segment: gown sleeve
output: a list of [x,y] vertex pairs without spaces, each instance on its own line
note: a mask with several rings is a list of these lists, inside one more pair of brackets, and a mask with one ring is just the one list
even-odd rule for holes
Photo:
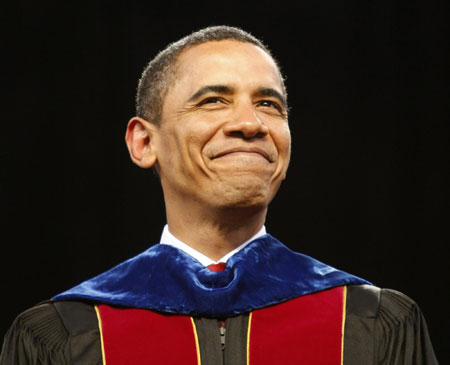
[[70,362],[67,351],[68,334],[65,329],[54,307],[48,303],[31,308],[17,317],[5,336],[0,359],[0,365],[23,364],[69,364]]
[[426,364],[439,364],[435,356],[425,320],[417,304],[411,299],[403,294],[393,290],[383,289],[381,291],[380,302],[374,329],[377,347],[376,348],[377,364],[409,364],[413,365]]
[[102,364],[102,357],[100,336],[96,314],[93,306],[84,302],[57,302],[40,305],[27,310],[17,317],[6,335],[0,357],[0,365],[46,364],[69,364],[73,365]]
[[367,285],[355,285],[348,288],[345,329],[344,336],[344,365],[372,364],[381,365],[387,364],[392,365],[431,365],[438,364],[428,332],[425,320],[417,304],[411,299],[402,293],[388,289],[382,289]]

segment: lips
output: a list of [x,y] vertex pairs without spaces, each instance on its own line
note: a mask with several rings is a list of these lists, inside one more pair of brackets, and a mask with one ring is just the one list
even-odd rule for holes
[[216,159],[224,156],[233,154],[238,153],[246,153],[250,154],[254,153],[260,155],[270,162],[273,162],[273,159],[269,153],[265,150],[259,147],[255,146],[244,147],[240,146],[242,147],[235,147],[223,150],[214,154],[213,155],[212,159]]

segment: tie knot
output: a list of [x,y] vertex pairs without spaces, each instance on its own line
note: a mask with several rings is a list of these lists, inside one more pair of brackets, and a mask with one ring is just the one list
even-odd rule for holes
[[220,262],[220,263],[208,265],[208,269],[214,272],[220,272],[226,269],[226,264],[222,262]]

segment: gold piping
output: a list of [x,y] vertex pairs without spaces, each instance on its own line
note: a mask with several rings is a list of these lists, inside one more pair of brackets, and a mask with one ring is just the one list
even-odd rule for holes
[[198,361],[197,360],[197,365],[201,365],[201,360],[199,344],[197,332],[195,323],[193,317],[190,317],[193,328],[194,336],[195,340],[197,357]]
[[252,312],[250,312],[249,315],[248,323],[247,336],[247,365],[251,364],[250,363],[250,338],[251,326],[252,316]]
[[104,347],[104,343],[102,329],[102,322],[99,310],[97,305],[94,306],[96,312],[98,321],[100,336],[101,345],[102,359],[102,364],[105,365],[106,365],[105,351]]
[[347,286],[344,286],[343,299],[343,308],[342,319],[342,323],[341,336],[342,334],[341,343],[341,365],[343,365],[344,357],[344,336],[345,328],[346,314],[346,310],[347,290]]

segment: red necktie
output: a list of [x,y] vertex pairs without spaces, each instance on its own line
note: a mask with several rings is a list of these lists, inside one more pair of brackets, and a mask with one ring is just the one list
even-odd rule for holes
[[220,263],[208,265],[207,268],[214,272],[219,272],[223,271],[226,267],[226,264],[222,262],[220,262]]

